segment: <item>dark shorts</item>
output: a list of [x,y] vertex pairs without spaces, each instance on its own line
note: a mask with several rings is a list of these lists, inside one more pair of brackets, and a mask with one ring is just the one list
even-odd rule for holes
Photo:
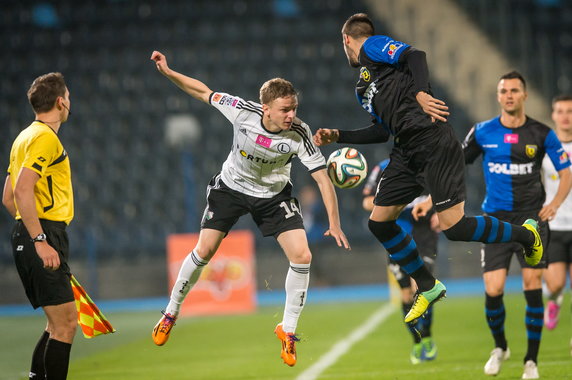
[[[413,227],[412,236],[417,246],[420,256],[431,273],[434,273],[434,266],[437,254],[438,234],[431,229],[430,224],[430,218],[424,217],[418,222],[413,222]],[[400,267],[395,261],[391,260],[388,255],[388,264],[390,271],[393,273],[401,289],[411,287],[411,281],[409,275],[404,271]]]
[[228,233],[241,216],[250,213],[258,227],[264,236],[272,236],[277,237],[283,232],[296,229],[304,229],[303,221],[299,204],[297,199],[291,196],[292,185],[288,184],[279,194],[271,198],[259,198],[246,195],[232,189],[225,185],[220,178],[218,173],[210,182],[207,188],[207,205],[204,212],[200,228],[208,228]]
[[559,262],[563,262],[568,264],[572,264],[572,231],[551,231],[550,234],[549,245],[547,253],[548,264]]
[[69,244],[64,222],[56,222],[44,220],[40,220],[44,232],[47,236],[47,241],[59,254],[61,265],[55,272],[44,268],[43,263],[37,253],[26,228],[22,221],[18,221],[13,228],[11,239],[15,264],[31,305],[35,308],[53,305],[58,305],[74,301],[74,297],[70,282],[71,274],[67,261],[69,256]]
[[[543,257],[537,266],[529,266],[524,259],[523,252],[523,247],[520,243],[514,242],[486,244],[482,244],[481,249],[481,264],[483,272],[487,272],[502,269],[509,270],[512,257],[515,253],[521,268],[530,268],[541,269],[547,267],[547,251],[550,234],[548,223],[539,221],[540,234],[544,247],[544,252]],[[500,220],[514,224],[521,225],[527,219],[532,218],[539,220],[537,213],[525,213],[496,212],[489,214]]]
[[374,204],[380,206],[390,206],[408,204],[423,192],[425,185],[432,196],[433,202],[437,211],[443,211],[465,200],[464,165],[464,158],[461,145],[448,123],[437,123],[430,127],[422,128],[415,132],[410,132],[409,136],[399,136],[396,140],[390,156],[390,161],[380,180]]

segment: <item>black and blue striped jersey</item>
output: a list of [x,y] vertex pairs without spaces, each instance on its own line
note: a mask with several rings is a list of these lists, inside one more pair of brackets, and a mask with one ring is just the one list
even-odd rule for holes
[[390,135],[398,136],[405,130],[431,124],[430,116],[424,113],[415,96],[418,91],[422,90],[430,93],[430,88],[428,84],[422,83],[416,85],[409,65],[403,62],[404,53],[415,50],[408,44],[394,40],[388,36],[376,35],[368,38],[364,43],[359,53],[360,75],[355,90],[358,102],[372,116],[374,123],[383,127]]
[[483,211],[487,213],[500,211],[519,212],[538,212],[542,207],[545,200],[545,192],[541,179],[542,162],[545,154],[549,157],[557,171],[569,167],[570,162],[561,144],[553,130],[541,123],[528,117],[523,125],[517,128],[508,128],[502,125],[499,116],[492,119],[476,124],[470,131],[466,137],[463,146],[466,163],[472,163],[481,153],[483,157],[482,165],[485,179],[486,195],[482,205]]

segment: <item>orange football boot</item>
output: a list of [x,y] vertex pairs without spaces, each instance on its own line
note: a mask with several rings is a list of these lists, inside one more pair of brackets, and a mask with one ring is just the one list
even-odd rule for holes
[[156,345],[161,346],[165,344],[169,338],[172,327],[175,325],[176,317],[162,311],[163,316],[155,326],[153,330],[152,336],[153,340]]
[[278,339],[282,341],[281,358],[283,359],[284,363],[292,367],[296,364],[297,359],[296,352],[295,343],[299,341],[299,338],[293,333],[287,333],[283,331],[282,323],[279,323],[276,327],[274,331]]

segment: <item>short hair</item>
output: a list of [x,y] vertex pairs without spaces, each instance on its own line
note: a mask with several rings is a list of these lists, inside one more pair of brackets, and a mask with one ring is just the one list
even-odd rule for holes
[[268,104],[278,98],[285,97],[293,96],[297,96],[298,94],[291,82],[281,78],[274,78],[265,82],[260,89],[260,100],[262,104]]
[[53,108],[58,97],[64,97],[66,92],[66,85],[63,74],[56,72],[52,72],[38,77],[34,80],[27,93],[28,99],[35,113],[49,112]]
[[552,103],[553,107],[557,102],[564,101],[572,101],[572,95],[570,94],[560,94],[562,95],[558,95],[553,98]]
[[514,70],[510,72],[505,74],[500,77],[499,81],[505,79],[519,79],[523,85],[524,90],[528,89],[527,88],[526,82],[523,76],[518,71]]
[[342,28],[342,34],[346,34],[355,39],[373,36],[375,33],[373,24],[371,20],[367,14],[363,13],[358,13],[349,17],[344,24]]

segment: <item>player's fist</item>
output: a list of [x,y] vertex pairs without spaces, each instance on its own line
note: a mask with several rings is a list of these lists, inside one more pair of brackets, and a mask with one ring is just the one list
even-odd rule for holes
[[321,146],[329,144],[337,141],[339,137],[339,131],[336,129],[331,129],[321,128],[316,131],[313,137],[314,142],[317,146]]
[[159,72],[160,72],[164,75],[168,75],[170,69],[169,69],[165,55],[160,52],[156,51],[153,51],[153,52],[150,59],[155,62],[157,68]]

